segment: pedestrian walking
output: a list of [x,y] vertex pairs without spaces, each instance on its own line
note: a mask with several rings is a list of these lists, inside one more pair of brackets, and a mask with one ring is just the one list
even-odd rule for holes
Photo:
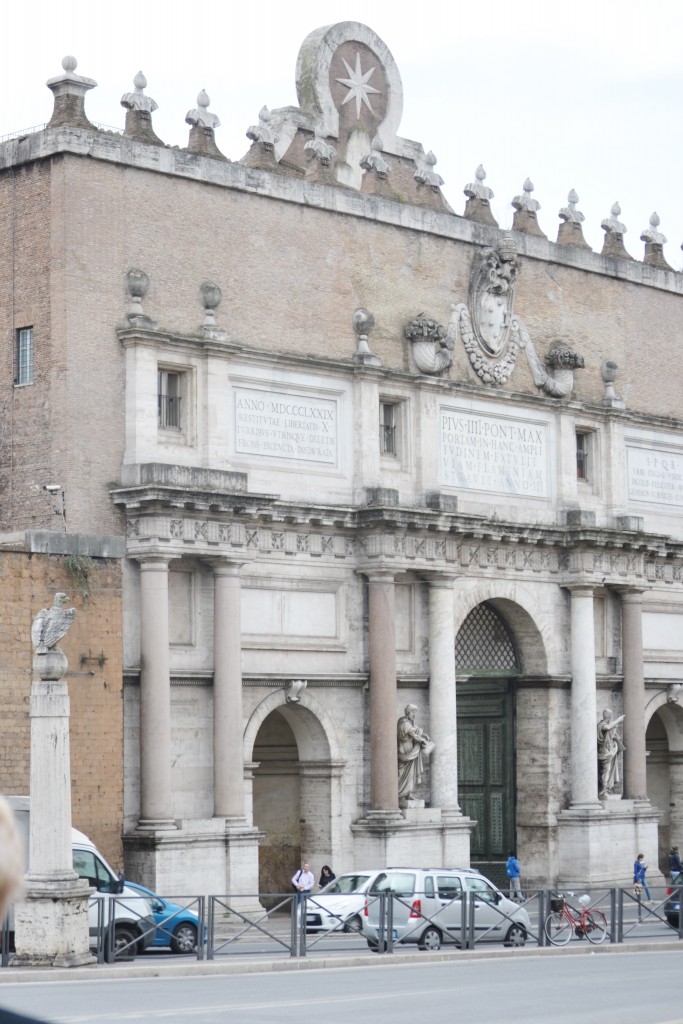
[[678,846],[672,846],[669,855],[669,870],[672,884],[676,884],[680,879],[681,874],[683,874],[683,865],[681,862]]
[[519,862],[514,851],[510,851],[506,864],[506,873],[509,880],[509,896],[511,900],[515,900],[519,902],[523,902],[524,898],[521,888],[521,883],[520,878],[521,874],[521,870]]
[[321,871],[319,882],[319,887],[322,889],[331,882],[335,880],[336,876],[332,869],[329,865],[323,865]]
[[316,881],[308,863],[304,862],[302,866],[294,875],[291,880],[292,885],[297,894],[297,903],[301,903],[301,895],[310,893]]
[[645,890],[647,901],[652,904],[651,894],[647,883],[646,876],[647,867],[645,864],[644,854],[639,853],[634,864],[634,886],[637,896],[641,887]]

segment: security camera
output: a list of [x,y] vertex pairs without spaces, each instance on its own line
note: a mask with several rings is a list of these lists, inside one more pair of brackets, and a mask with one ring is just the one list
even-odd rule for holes
[[49,485],[44,485],[44,489],[51,493],[56,493],[61,491],[61,485],[57,484],[47,484]]

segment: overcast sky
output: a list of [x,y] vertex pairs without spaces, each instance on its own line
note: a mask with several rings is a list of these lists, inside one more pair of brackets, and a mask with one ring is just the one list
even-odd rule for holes
[[131,4],[99,0],[28,0],[3,6],[2,135],[48,121],[53,99],[44,82],[61,71],[61,58],[68,53],[79,59],[77,72],[99,82],[85,101],[90,120],[123,128],[125,113],[119,101],[139,69],[148,77],[148,92],[160,106],[153,119],[156,132],[166,143],[186,146],[189,128],[183,119],[204,87],[222,124],[216,133],[218,145],[229,159],[239,159],[250,146],[244,134],[263,104],[273,108],[296,103],[295,66],[300,43],[316,27],[341,21],[360,21],[371,27],[391,50],[403,81],[404,112],[399,134],[418,141],[436,154],[446,196],[457,213],[464,211],[463,188],[482,162],[495,195],[493,210],[502,227],[512,226],[512,201],[529,175],[534,183],[541,227],[553,241],[569,189],[576,188],[585,217],[584,235],[596,251],[602,248],[601,222],[616,199],[621,206],[628,251],[642,259],[640,235],[656,209],[668,240],[664,253],[676,270],[683,264],[683,0],[575,0],[570,5],[553,0],[483,0],[409,0],[294,0],[293,4],[277,0],[203,0],[195,4],[170,0],[139,0]]

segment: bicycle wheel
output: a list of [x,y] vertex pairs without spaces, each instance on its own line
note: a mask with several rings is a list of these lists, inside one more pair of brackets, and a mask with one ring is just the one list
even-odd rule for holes
[[564,945],[568,943],[574,930],[573,925],[568,919],[563,912],[552,912],[546,919],[544,928],[546,937],[551,944],[556,945]]
[[585,914],[584,929],[586,936],[591,943],[598,944],[602,942],[605,938],[607,933],[607,924],[605,916],[600,910],[591,910]]

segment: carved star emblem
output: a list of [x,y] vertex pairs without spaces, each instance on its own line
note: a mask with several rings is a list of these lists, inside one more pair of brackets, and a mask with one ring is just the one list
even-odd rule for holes
[[375,69],[374,65],[364,73],[361,69],[360,55],[357,51],[355,69],[352,69],[344,58],[342,58],[348,74],[348,78],[336,78],[337,82],[348,87],[349,91],[342,103],[343,105],[355,98],[357,119],[360,117],[361,104],[364,103],[370,112],[374,115],[368,96],[369,93],[379,94],[380,90],[376,89],[368,84],[370,78]]

